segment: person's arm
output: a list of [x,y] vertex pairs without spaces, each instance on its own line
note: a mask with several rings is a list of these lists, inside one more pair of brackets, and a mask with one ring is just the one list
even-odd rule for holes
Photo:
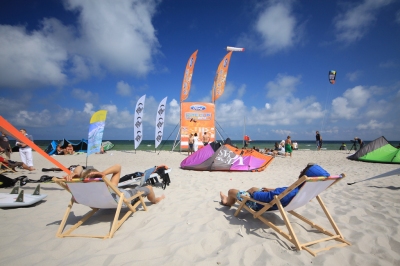
[[111,181],[115,186],[119,186],[118,185],[120,178],[121,170],[121,166],[118,164],[116,164],[112,166],[101,172],[102,174],[107,175],[112,174]]

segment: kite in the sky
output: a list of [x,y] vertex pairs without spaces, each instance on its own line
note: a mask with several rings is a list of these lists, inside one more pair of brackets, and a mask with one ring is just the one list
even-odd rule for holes
[[331,84],[335,84],[336,75],[336,71],[334,70],[330,70],[329,73],[329,81]]
[[228,46],[227,46],[226,50],[229,51],[237,51],[241,52],[245,51],[245,48],[232,47]]

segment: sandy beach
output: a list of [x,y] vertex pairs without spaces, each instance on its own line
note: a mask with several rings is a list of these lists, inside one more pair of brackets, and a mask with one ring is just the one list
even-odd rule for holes
[[[204,172],[183,170],[179,168],[181,161],[186,157],[186,153],[164,151],[158,154],[144,151],[110,151],[103,155],[97,154],[89,156],[87,165],[103,170],[109,166],[118,163],[122,165],[122,175],[144,170],[152,166],[164,164],[173,169],[170,175],[172,183],[166,189],[154,188],[157,195],[165,195],[166,199],[154,206],[146,199],[148,211],[140,209],[127,220],[111,239],[104,240],[85,238],[57,238],[56,233],[70,198],[70,194],[57,185],[50,183],[41,184],[41,192],[48,195],[44,201],[29,207],[0,209],[1,221],[0,264],[7,265],[210,265],[400,265],[400,172],[399,165],[367,163],[347,160],[347,151],[295,151],[292,158],[277,157],[263,172]],[[297,178],[300,171],[309,162],[317,163],[333,174],[345,173],[347,177],[336,185],[323,192],[321,196],[343,235],[352,245],[319,253],[315,258],[305,251],[293,251],[289,242],[244,210],[237,217],[233,216],[238,206],[230,208],[220,205],[219,191],[226,193],[230,188],[247,189],[251,187],[278,187],[291,185]],[[83,233],[107,233],[114,211],[102,210],[78,230]],[[11,179],[25,174],[30,179],[38,180],[43,175],[63,176],[63,172],[42,172],[41,168],[56,167],[34,151],[34,171],[18,170],[18,173],[7,174]],[[321,211],[313,200],[306,208],[298,210],[301,214],[312,219],[325,227],[330,228]],[[86,154],[53,157],[66,166],[86,163]],[[310,227],[289,216],[299,238],[308,240]],[[90,209],[76,203],[66,226],[74,223]],[[32,193],[37,184],[29,183],[23,187],[26,193]],[[272,213],[268,216],[279,224],[284,225],[278,215]],[[11,159],[20,161],[19,154],[14,152]],[[0,193],[7,193],[12,189],[0,189]],[[346,185],[350,182],[359,182],[352,185]]]

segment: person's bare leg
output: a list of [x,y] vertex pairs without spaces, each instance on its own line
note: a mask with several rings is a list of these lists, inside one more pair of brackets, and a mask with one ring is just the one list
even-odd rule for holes
[[23,162],[22,166],[24,170],[25,169],[31,171],[35,170],[35,168],[33,167],[29,167],[25,164]]
[[147,198],[151,203],[156,204],[165,198],[165,195],[159,196],[161,197],[156,197],[153,189],[151,186],[146,186],[150,191],[150,192],[147,196]]
[[220,192],[221,202],[223,205],[230,206],[234,205],[236,201],[236,196],[239,190],[235,189],[231,189],[228,191],[228,195],[226,195],[222,192]]

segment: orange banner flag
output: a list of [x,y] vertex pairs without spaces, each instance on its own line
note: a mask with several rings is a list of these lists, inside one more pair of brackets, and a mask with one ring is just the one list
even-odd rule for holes
[[182,84],[181,97],[181,102],[182,102],[188,98],[190,90],[192,78],[193,73],[195,64],[197,57],[198,50],[196,50],[191,56],[188,61],[186,67]]
[[217,71],[214,81],[213,87],[212,90],[212,101],[213,103],[223,94],[229,67],[230,60],[232,53],[232,51],[231,51],[227,53],[227,54],[222,60],[219,65]]

